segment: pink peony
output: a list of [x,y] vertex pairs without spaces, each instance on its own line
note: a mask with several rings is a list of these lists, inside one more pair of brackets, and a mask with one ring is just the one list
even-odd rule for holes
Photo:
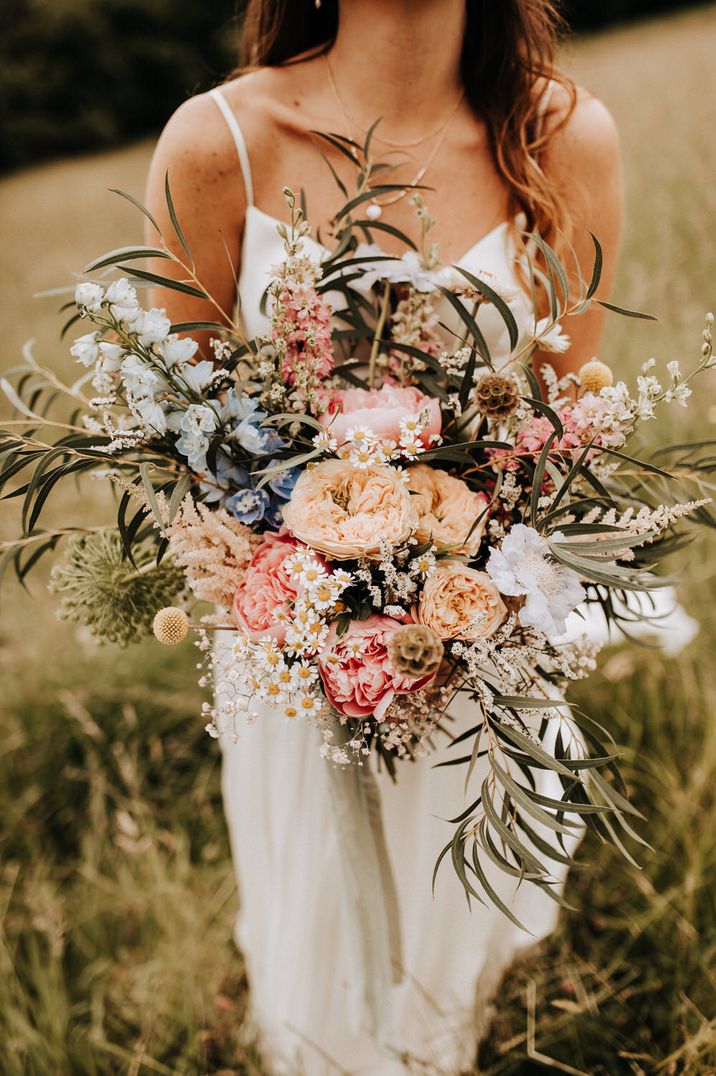
[[339,713],[348,718],[383,718],[388,707],[396,694],[405,694],[422,688],[434,678],[436,672],[416,680],[396,673],[389,659],[387,645],[392,635],[401,625],[398,621],[382,615],[374,615],[363,621],[351,621],[346,632],[339,638],[335,624],[331,627],[324,649],[319,659],[319,669],[327,699]]
[[400,423],[404,420],[417,417],[427,411],[427,422],[419,437],[424,447],[430,447],[433,435],[439,435],[441,430],[441,414],[438,400],[427,396],[415,387],[401,387],[386,382],[378,389],[370,390],[355,388],[337,390],[332,394],[327,411],[318,420],[329,429],[339,444],[346,442],[348,430],[354,427],[367,427],[381,440],[399,441],[401,436]]
[[267,636],[283,643],[287,624],[285,615],[296,597],[300,585],[297,579],[292,578],[283,565],[288,556],[305,547],[288,534],[267,532],[252,557],[234,596],[232,612],[237,628],[254,639]]

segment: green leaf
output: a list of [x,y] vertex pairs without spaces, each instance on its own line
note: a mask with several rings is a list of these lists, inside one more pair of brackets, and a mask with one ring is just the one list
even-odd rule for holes
[[560,823],[549,813],[537,805],[534,801],[531,794],[521,786],[493,759],[492,766],[497,778],[512,798],[524,808],[535,820],[540,822],[548,828],[563,834],[569,834],[574,833],[575,823]]
[[493,364],[488,345],[475,319],[470,313],[464,303],[447,288],[440,286],[439,290],[451,305],[465,325],[473,339],[475,347],[487,365],[492,368]]
[[519,329],[515,318],[509,307],[497,292],[481,279],[475,276],[461,266],[453,266],[469,281],[478,292],[494,306],[504,321],[508,334],[512,351],[516,347],[519,337]]
[[542,490],[546,463],[553,444],[557,436],[557,432],[553,430],[544,445],[539,457],[532,480],[532,486],[530,502],[531,525],[536,528],[538,521],[539,502],[542,496]]
[[169,253],[159,248],[144,246],[127,246],[117,248],[89,263],[83,270],[83,274],[88,274],[98,269],[124,261],[154,257],[166,259],[172,257]]
[[595,248],[595,257],[591,280],[584,299],[589,300],[594,295],[600,282],[603,264],[603,257],[601,245],[594,234],[590,231],[590,235],[593,241]]
[[157,222],[147,208],[132,195],[120,189],[114,188],[109,188],[110,191],[117,194],[131,203],[152,223],[156,230],[161,236],[162,232]]
[[190,249],[187,242],[178,220],[175,209],[170,189],[169,176],[168,169],[165,175],[165,195],[168,210],[173,227],[177,237],[188,258],[193,261]]
[[655,321],[659,320],[658,318],[652,315],[619,307],[603,300],[596,300],[600,305],[609,310],[624,316],[640,319]]
[[143,270],[119,264],[118,268],[129,274],[131,280],[138,279],[154,283],[160,286],[202,299],[207,299],[208,296],[206,292],[186,283],[170,278],[165,277]]
[[163,532],[164,524],[162,516],[151,479],[151,465],[148,463],[142,463],[139,467],[139,471],[148,502],[159,528],[160,532]]
[[226,332],[228,327],[220,323],[211,321],[192,321],[188,322],[173,323],[170,327],[170,333],[176,333],[198,331],[209,331]]

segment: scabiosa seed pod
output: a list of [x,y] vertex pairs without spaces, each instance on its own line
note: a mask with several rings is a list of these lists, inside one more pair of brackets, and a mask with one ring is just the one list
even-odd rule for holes
[[485,374],[476,384],[473,397],[475,405],[483,415],[496,418],[506,418],[515,411],[519,401],[518,389],[513,379],[499,374]]
[[579,373],[580,390],[597,394],[604,388],[612,386],[614,382],[614,376],[609,366],[600,360],[592,359],[581,366]]
[[189,623],[186,613],[178,607],[169,606],[161,609],[156,613],[153,623],[153,632],[157,640],[164,645],[175,646],[182,642],[188,633]]
[[444,646],[441,639],[427,626],[416,624],[408,624],[397,628],[391,636],[387,646],[389,659],[397,674],[416,679],[431,675],[436,672],[443,658]]

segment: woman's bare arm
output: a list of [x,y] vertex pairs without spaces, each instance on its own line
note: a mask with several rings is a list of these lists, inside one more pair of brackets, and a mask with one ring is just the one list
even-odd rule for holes
[[[221,309],[205,300],[160,287],[150,289],[150,305],[164,307],[173,323],[192,321],[215,321],[226,324],[233,313],[246,201],[234,144],[225,121],[216,104],[207,94],[200,94],[184,102],[168,121],[157,143],[150,166],[144,203],[159,224],[168,248],[186,263],[188,259],[174,232],[167,208],[164,186],[167,170],[176,213],[194,259],[196,276]],[[170,259],[153,259],[149,271],[177,279],[185,279],[188,274]],[[156,245],[158,237],[155,228],[147,220],[144,238],[149,245]],[[190,334],[199,341],[201,349],[206,355],[211,332],[195,332]]]
[[[595,297],[608,300],[611,294],[621,243],[623,216],[623,197],[621,159],[618,132],[613,118],[602,102],[580,88],[574,112],[564,127],[556,131],[543,152],[542,167],[559,191],[572,218],[574,231],[572,243],[582,275],[589,281],[595,248],[588,232],[594,233],[602,246],[604,258],[601,282]],[[540,350],[535,353],[533,361],[536,371],[545,362],[554,366],[560,376],[577,369],[584,363],[598,354],[606,311],[594,302],[588,314],[567,319],[562,328],[571,338],[570,349],[562,355]],[[547,124],[556,124],[566,104],[567,92],[555,86],[556,107],[548,114]],[[571,279],[570,288],[577,297],[577,276],[573,266],[569,266]]]

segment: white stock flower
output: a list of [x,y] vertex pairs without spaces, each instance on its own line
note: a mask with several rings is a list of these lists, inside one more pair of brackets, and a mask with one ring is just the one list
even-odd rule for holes
[[560,322],[552,323],[549,317],[538,320],[534,320],[531,334],[542,349],[555,353],[563,353],[567,351],[570,345],[570,337],[562,331]]
[[99,357],[100,353],[97,341],[100,333],[96,331],[79,337],[75,340],[70,348],[70,353],[75,359],[79,363],[88,368],[95,365]]
[[164,341],[169,335],[171,321],[166,315],[164,309],[154,308],[147,311],[141,311],[132,326],[133,330],[138,333],[140,342],[146,346]]
[[85,308],[89,313],[98,314],[101,310],[101,305],[104,298],[104,289],[99,285],[95,283],[87,281],[88,282],[80,282],[75,289],[75,302],[78,307]]
[[128,279],[123,277],[111,283],[107,290],[105,298],[110,305],[110,311],[117,320],[131,325],[139,315],[140,309],[135,288],[129,283]]
[[[585,593],[577,573],[557,562],[551,557],[548,541],[532,528],[522,524],[514,524],[502,542],[501,548],[492,550],[485,569],[502,594],[509,596],[525,596],[525,602],[518,615],[519,622],[524,626],[531,626],[548,635],[560,634],[566,630],[566,618],[584,598]],[[558,540],[563,536],[556,531],[552,538]]]

